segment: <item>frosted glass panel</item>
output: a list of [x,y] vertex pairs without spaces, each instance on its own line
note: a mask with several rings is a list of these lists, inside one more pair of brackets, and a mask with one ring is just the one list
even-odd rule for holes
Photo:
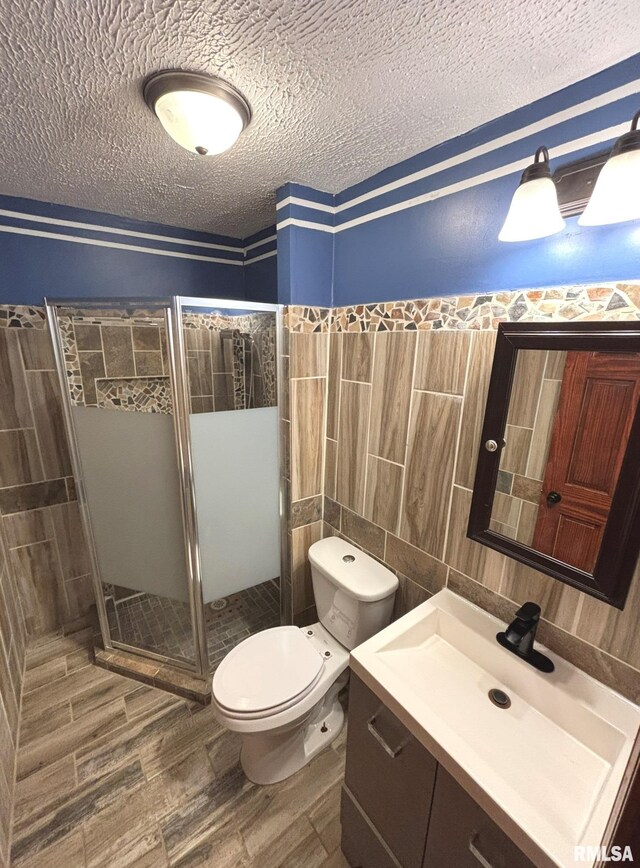
[[280,571],[278,429],[277,407],[190,415],[191,435],[204,601],[209,602],[279,576]]
[[103,582],[187,602],[188,593],[179,487],[172,416],[160,413],[123,412],[100,408],[74,406],[72,410],[76,429],[91,522]]

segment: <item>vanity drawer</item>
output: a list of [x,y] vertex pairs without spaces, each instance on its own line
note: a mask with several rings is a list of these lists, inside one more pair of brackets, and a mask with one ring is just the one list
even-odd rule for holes
[[530,861],[514,843],[488,816],[440,765],[438,770],[423,868],[535,868],[534,863]]
[[367,820],[358,806],[352,799],[347,790],[343,787],[341,802],[341,820],[342,830],[341,849],[351,868],[398,868],[398,863],[389,852]]
[[347,786],[371,822],[403,868],[421,868],[437,765],[433,757],[360,679],[352,673],[350,687],[346,769],[345,776]]

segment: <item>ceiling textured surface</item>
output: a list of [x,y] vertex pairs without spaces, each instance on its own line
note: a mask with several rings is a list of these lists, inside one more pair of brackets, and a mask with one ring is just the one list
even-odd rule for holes
[[[0,133],[0,193],[45,200],[185,227],[243,237],[274,222],[274,191],[288,180],[336,192],[392,164],[607,67],[637,51],[640,5],[636,0],[521,0],[158,0],[0,0],[0,64],[3,72]],[[202,159],[183,150],[166,135],[141,98],[141,83],[148,74],[169,66],[202,71],[225,77],[247,96],[255,113],[253,122],[229,153]]]

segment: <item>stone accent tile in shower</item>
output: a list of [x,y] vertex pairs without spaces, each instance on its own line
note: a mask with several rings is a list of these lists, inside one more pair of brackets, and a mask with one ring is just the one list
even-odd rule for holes
[[101,331],[105,371],[105,375],[110,378],[123,377],[131,377],[136,376],[131,329],[129,326],[102,326]]
[[133,378],[113,379],[95,379],[96,397],[96,403],[98,407],[111,409],[130,410],[137,412],[172,414],[171,388],[167,378],[150,376]]
[[134,353],[135,369],[136,377],[162,376],[163,372],[163,365],[162,356],[160,351],[138,351]]

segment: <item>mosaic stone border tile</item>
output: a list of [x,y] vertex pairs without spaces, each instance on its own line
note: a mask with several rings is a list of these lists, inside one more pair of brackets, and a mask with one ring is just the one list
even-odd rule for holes
[[298,306],[292,305],[285,308],[284,316],[284,327],[291,332],[304,333],[326,333],[330,331],[330,326],[332,318],[332,308],[318,307]]
[[[566,286],[478,295],[470,295],[378,303],[337,308],[332,311],[330,331],[347,332],[426,330],[442,329],[449,330],[471,329],[476,330],[494,330],[500,322],[518,322],[551,320],[580,321],[598,320],[613,321],[640,319],[640,283],[605,283],[594,285]],[[299,327],[299,313],[295,331],[307,331],[316,329]],[[306,319],[309,325],[315,320]]]
[[232,316],[225,316],[219,313],[184,313],[182,320],[184,328],[199,328],[204,327],[212,331],[236,330],[250,333],[250,334],[275,328],[275,312],[269,317],[263,313]]
[[153,377],[96,379],[97,407],[147,413],[163,413],[169,415],[173,414],[169,377]]
[[33,306],[7,305],[0,305],[0,327],[15,328],[23,328],[46,329],[46,317],[44,307]]

